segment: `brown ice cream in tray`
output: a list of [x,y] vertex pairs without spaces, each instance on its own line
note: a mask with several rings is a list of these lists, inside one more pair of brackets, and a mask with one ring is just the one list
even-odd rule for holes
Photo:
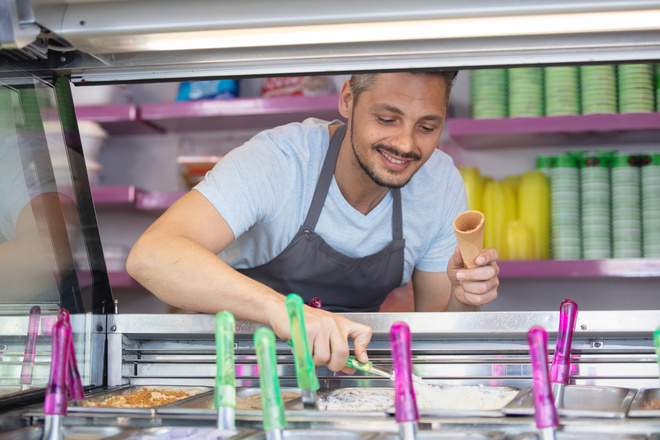
[[[165,415],[184,415],[188,414],[203,415],[207,414],[212,417],[217,416],[217,409],[213,409],[214,403],[214,396],[212,392],[206,393],[165,406],[157,408],[157,413]],[[236,412],[250,412],[261,413],[261,390],[258,388],[236,388]],[[289,403],[301,397],[299,388],[291,388],[281,387],[280,391],[286,409]]]
[[126,386],[107,391],[98,392],[88,395],[80,406],[68,405],[68,412],[94,412],[106,413],[110,412],[147,413],[154,413],[155,408],[166,406],[179,401],[191,398],[195,396],[211,393],[213,389],[209,387],[177,386]]

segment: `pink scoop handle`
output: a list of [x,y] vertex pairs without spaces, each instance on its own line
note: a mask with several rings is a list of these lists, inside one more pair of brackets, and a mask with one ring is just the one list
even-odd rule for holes
[[30,309],[26,347],[22,365],[20,383],[26,385],[31,384],[36,351],[36,342],[38,334],[40,320],[41,314],[41,310],[39,306],[34,306]]
[[[69,337],[68,352],[68,357],[67,380],[69,393],[72,399],[76,401],[82,401],[84,398],[84,389],[82,385],[81,377],[78,369],[73,340],[73,336]],[[70,325],[70,317],[69,312],[65,309],[62,308],[58,310],[58,319],[64,320],[68,324]]]
[[571,347],[574,330],[575,330],[578,307],[576,302],[570,299],[566,299],[561,303],[560,310],[560,320],[556,347],[554,355],[550,374],[551,382],[562,383],[560,384],[568,385],[570,378]]
[[55,324],[52,331],[52,354],[50,374],[48,384],[46,388],[46,393],[44,409],[44,413],[48,415],[67,415],[67,370],[69,353],[68,346],[71,335],[71,326],[64,320],[58,320]]
[[411,344],[411,334],[408,325],[403,322],[395,322],[390,329],[390,337],[392,348],[395,396],[395,410],[397,423],[408,422],[417,422],[419,419],[412,379]]
[[547,362],[547,335],[545,330],[539,326],[533,326],[528,333],[528,341],[531,359],[533,379],[533,390],[536,425],[538,429],[553,427],[557,427],[559,423],[553,397],[551,385],[549,378]]

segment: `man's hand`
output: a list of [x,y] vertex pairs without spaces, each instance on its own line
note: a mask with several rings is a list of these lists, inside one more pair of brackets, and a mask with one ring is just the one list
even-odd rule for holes
[[460,247],[457,245],[454,255],[451,257],[447,267],[447,274],[452,285],[453,294],[450,303],[456,301],[464,305],[478,307],[489,303],[497,297],[497,288],[499,284],[498,273],[499,275],[499,268],[496,262],[498,258],[498,252],[494,249],[484,249],[475,260],[477,267],[469,270],[464,264],[460,251]]
[[[344,366],[349,356],[348,338],[353,339],[355,356],[360,362],[368,362],[366,349],[372,335],[372,330],[369,326],[354,322],[342,316],[323,310],[309,307],[305,305],[304,310],[305,325],[311,353],[315,365],[325,365],[332,371],[343,371],[351,374],[354,370]],[[285,340],[290,339],[291,335],[288,318],[285,309],[283,313],[273,314],[270,324],[277,336]]]

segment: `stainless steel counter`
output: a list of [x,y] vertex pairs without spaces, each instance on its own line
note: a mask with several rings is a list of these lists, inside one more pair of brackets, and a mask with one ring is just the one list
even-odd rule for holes
[[[414,373],[435,385],[474,385],[519,387],[523,391],[531,385],[531,368],[526,336],[531,325],[542,325],[548,332],[549,357],[553,353],[559,318],[559,312],[473,313],[359,314],[345,315],[352,319],[370,325],[374,331],[369,350],[371,361],[385,368],[391,368],[389,329],[397,321],[405,321],[411,327]],[[632,398],[639,390],[658,387],[658,366],[652,341],[653,331],[660,322],[660,315],[657,311],[613,312],[588,312],[580,311],[573,343],[572,385],[575,389],[618,387],[631,389],[616,391],[627,408],[598,412],[596,405],[591,413],[571,411],[570,407],[559,414],[563,438],[578,438],[594,431],[603,438],[649,438],[660,431],[660,419],[654,414],[629,417],[626,412]],[[93,322],[107,330],[108,386],[112,389],[134,386],[213,386],[215,374],[214,316],[197,314],[165,315],[109,315],[105,324]],[[126,432],[138,429],[151,430],[177,426],[215,427],[217,414],[210,405],[209,396],[198,396],[185,403],[138,411],[72,409],[63,422],[68,427],[94,426],[123,427]],[[536,430],[533,416],[523,399],[509,411],[485,417],[472,414],[420,411],[419,438],[534,438]],[[336,438],[342,430],[358,430],[369,438],[395,438],[398,428],[391,411],[362,413],[311,411],[288,406],[286,417],[291,432],[287,438],[309,438],[303,434],[313,432],[319,438]],[[235,340],[237,387],[258,388],[258,375],[252,337],[258,325],[237,320]],[[335,374],[325,368],[318,368],[321,388],[364,387],[392,387],[391,380],[358,372],[351,376]],[[290,347],[282,341],[277,342],[278,373],[281,387],[296,387],[294,364]],[[262,428],[261,412],[257,410],[236,411],[236,423],[244,432],[258,433]],[[29,432],[36,437],[44,418],[42,405],[34,405],[19,415],[36,428]]]
[[[389,330],[394,321],[405,321],[411,329],[414,373],[435,384],[476,384],[505,385],[523,387],[531,385],[531,368],[526,335],[532,325],[541,325],[548,331],[548,355],[553,355],[559,317],[559,312],[480,312],[476,313],[392,313],[346,314],[350,319],[370,325],[373,329],[372,341],[369,346],[369,357],[377,366],[391,368]],[[213,315],[141,315],[119,314],[108,316],[108,385],[113,386],[124,384],[157,384],[213,386],[215,371],[215,357]],[[604,385],[640,388],[658,386],[658,366],[652,340],[653,331],[660,325],[660,311],[619,312],[615,311],[579,311],[572,349],[573,356],[572,383],[580,385]],[[258,326],[253,323],[237,321],[235,340],[237,386],[256,386],[258,381],[252,336]],[[336,375],[325,368],[319,368],[318,377],[326,387],[338,383],[353,385],[390,382],[386,379],[357,373],[349,377]],[[295,373],[291,349],[282,341],[278,341],[277,349],[279,374],[282,386],[295,386]]]

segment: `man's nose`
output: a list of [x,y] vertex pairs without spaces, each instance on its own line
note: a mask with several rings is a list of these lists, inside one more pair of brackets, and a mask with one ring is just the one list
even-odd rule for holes
[[408,127],[401,127],[396,133],[393,137],[392,145],[400,151],[404,153],[412,151],[414,142],[413,130]]

